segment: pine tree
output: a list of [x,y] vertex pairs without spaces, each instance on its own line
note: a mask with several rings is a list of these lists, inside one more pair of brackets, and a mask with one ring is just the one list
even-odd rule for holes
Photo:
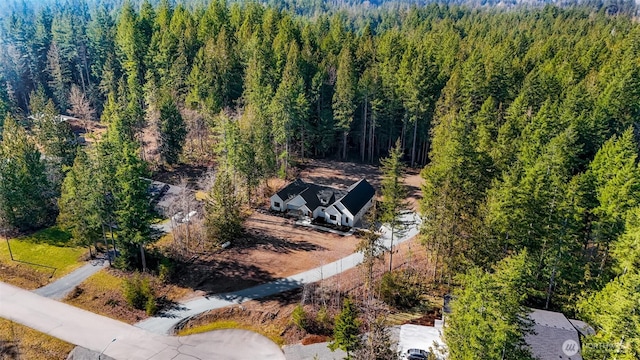
[[353,66],[353,60],[351,52],[348,46],[344,46],[340,52],[335,89],[333,97],[333,111],[336,129],[342,134],[342,159],[346,159],[347,153],[347,141],[355,113],[356,77]]
[[489,186],[492,167],[491,161],[486,154],[475,151],[475,138],[467,122],[468,119],[455,111],[451,111],[440,118],[440,123],[435,126],[432,140],[431,161],[422,171],[421,175],[425,180],[422,190],[423,196],[420,206],[423,223],[423,235],[422,240],[432,257],[434,268],[434,278],[438,270],[441,276],[450,276],[461,270],[471,262],[482,262],[484,258],[481,254],[484,248],[493,245],[479,236],[480,225],[479,208],[481,203],[485,198],[485,190]]
[[444,331],[444,338],[447,344],[450,359],[454,360],[461,359],[532,359],[528,349],[524,342],[524,336],[530,329],[530,323],[526,321],[527,310],[523,305],[524,298],[518,287],[527,282],[528,272],[526,251],[512,258],[508,258],[499,263],[494,274],[488,273],[478,268],[473,268],[460,277],[461,287],[456,293],[452,305],[452,312],[447,320],[448,325]]
[[33,125],[33,131],[37,141],[46,156],[51,167],[54,167],[56,172],[59,172],[63,166],[70,166],[73,162],[75,154],[75,150],[74,146],[75,140],[69,124],[61,119],[52,100],[46,98],[43,92],[35,93],[32,92],[32,99],[30,106],[32,111]]
[[382,198],[381,207],[381,221],[388,224],[391,230],[391,237],[389,271],[393,270],[393,249],[394,235],[400,230],[401,224],[400,218],[403,212],[408,206],[406,199],[407,193],[406,186],[403,181],[404,171],[404,165],[401,161],[402,155],[400,140],[398,140],[395,146],[391,151],[388,158],[381,159],[383,178],[382,176],[381,191]]
[[623,274],[627,272],[634,271],[634,269],[640,269],[640,207],[637,207],[627,212],[625,227],[625,232],[616,239],[612,244],[612,248],[611,252],[612,256],[615,260],[615,270],[619,273]]
[[607,254],[610,243],[623,233],[625,229],[625,220],[629,211],[640,204],[640,174],[637,161],[638,146],[634,138],[633,129],[629,128],[620,136],[615,136],[608,140],[597,153],[590,165],[587,175],[591,177],[595,188],[595,194],[597,201],[597,206],[592,210],[596,218],[593,225],[593,233],[596,245],[600,248],[601,253],[599,258],[602,262],[600,271],[605,270],[604,264],[609,261]]
[[41,227],[49,223],[52,210],[52,194],[46,174],[45,165],[36,146],[28,137],[24,129],[19,126],[12,117],[7,117],[4,124],[0,149],[0,217],[3,223],[11,227],[22,231]]
[[334,337],[333,341],[329,344],[329,348],[333,351],[339,348],[347,353],[346,359],[351,359],[354,352],[362,346],[359,332],[360,322],[358,319],[358,312],[355,304],[348,298],[343,301],[343,308],[340,314],[336,317],[333,337]]
[[357,245],[356,250],[357,251],[363,254],[363,260],[361,264],[364,268],[365,272],[365,286],[371,297],[374,277],[374,265],[382,258],[385,248],[380,239],[380,235],[377,233],[378,229],[378,217],[377,210],[374,203],[374,208],[370,209],[367,216],[366,221],[369,222],[368,230]]
[[160,108],[159,130],[160,136],[160,154],[167,163],[171,165],[177,163],[182,150],[187,133],[186,125],[175,103],[170,96],[161,101]]
[[100,215],[100,194],[95,170],[91,161],[88,155],[82,148],[78,148],[73,165],[67,172],[62,185],[61,195],[58,201],[59,212],[57,222],[61,227],[69,230],[74,240],[78,245],[85,246],[89,246],[93,243],[97,252],[96,240],[100,235],[102,223]]
[[[115,218],[118,229],[118,235],[120,243],[124,244],[123,253],[124,259],[128,262],[127,266],[135,266],[140,264],[143,270],[146,271],[146,262],[144,248],[145,243],[149,241],[151,216],[148,188],[148,183],[143,178],[146,173],[146,164],[140,160],[137,154],[137,146],[130,142],[125,142],[114,153],[116,163],[115,174],[115,190],[113,194],[115,199]],[[140,259],[136,254],[139,249]]]
[[299,51],[296,42],[291,42],[281,81],[274,95],[270,105],[270,110],[273,128],[272,132],[274,139],[276,149],[276,154],[282,165],[281,170],[283,174],[287,173],[289,165],[289,159],[293,150],[291,138],[293,134],[299,130],[302,141],[299,153],[304,154],[304,137],[309,106],[306,98],[304,86],[304,81],[301,75],[299,60]]
[[221,167],[217,172],[214,184],[210,191],[209,196],[205,205],[205,224],[208,236],[211,241],[216,244],[221,244],[234,239],[242,232],[241,202],[238,196],[236,188],[228,170]]
[[[582,348],[584,359],[598,359],[607,358],[625,360],[639,359],[640,355],[640,315],[638,311],[640,300],[640,275],[636,269],[615,278],[601,290],[589,295],[578,304],[578,309],[582,319],[588,322],[596,331],[595,335],[585,337]],[[600,346],[604,343],[608,346]]]

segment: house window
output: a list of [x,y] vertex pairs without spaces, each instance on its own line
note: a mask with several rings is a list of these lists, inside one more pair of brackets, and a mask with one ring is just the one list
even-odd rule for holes
[[330,215],[330,219],[334,221],[336,220],[336,216],[334,215]]
[[274,202],[274,207],[279,208],[280,208],[280,202]]

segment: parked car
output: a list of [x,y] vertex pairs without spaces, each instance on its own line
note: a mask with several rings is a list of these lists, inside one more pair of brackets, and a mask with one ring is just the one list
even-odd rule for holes
[[404,355],[404,359],[409,360],[427,360],[430,353],[426,351],[421,349],[409,349]]

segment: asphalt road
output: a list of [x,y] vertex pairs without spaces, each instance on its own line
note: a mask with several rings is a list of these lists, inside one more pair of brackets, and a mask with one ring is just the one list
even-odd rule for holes
[[[88,263],[59,279],[43,287],[34,290],[34,293],[51,299],[58,300],[64,299],[66,295],[70,293],[73,289],[89,277],[104,268],[108,266],[108,260],[104,258],[89,261]],[[172,223],[169,219],[165,221],[151,226],[153,230],[160,233],[167,233],[171,232],[173,228]]]
[[65,304],[8,284],[0,282],[0,316],[65,341],[108,356],[118,360],[155,360],[182,359],[186,360],[209,359],[218,359],[235,360],[246,359],[285,360],[284,354],[278,346],[266,337],[253,332],[241,330],[222,330],[182,337],[174,337],[154,334],[128,324]]
[[[230,293],[195,299],[155,317],[148,319],[133,326],[52,300],[62,298],[85,279],[106,266],[106,261],[93,261],[53,283],[31,292],[0,282],[0,316],[87,349],[100,352],[115,359],[229,359],[284,359],[284,355],[275,343],[256,333],[240,330],[222,330],[178,338],[169,336],[177,324],[206,311],[261,298],[289,290],[333,276],[359,265],[363,254],[355,253],[332,263],[282,279],[250,288]],[[407,213],[403,219],[405,229],[394,238],[394,246],[410,239],[419,233],[419,217],[413,213]],[[171,232],[171,222],[156,225],[158,231]],[[386,230],[382,236],[383,244],[389,249],[390,243],[390,231]],[[306,350],[324,352],[321,345]]]
[[81,284],[84,280],[104,268],[108,265],[108,259],[97,259],[90,261],[86,264],[78,269],[51,283],[43,287],[34,290],[34,293],[49,298],[56,300],[61,300],[77,286]]
[[[362,262],[364,256],[360,253],[355,253],[336,261],[289,277],[238,291],[229,293],[197,298],[188,302],[178,305],[172,309],[138,323],[134,326],[159,334],[171,334],[177,325],[192,317],[207,311],[239,304],[251,300],[258,299],[293,289],[333,276],[357,266]],[[404,231],[395,234],[394,246],[412,238],[419,233],[420,218],[414,213],[406,213],[401,220],[405,224]],[[383,233],[382,237],[385,247],[389,248],[391,241],[390,230]]]

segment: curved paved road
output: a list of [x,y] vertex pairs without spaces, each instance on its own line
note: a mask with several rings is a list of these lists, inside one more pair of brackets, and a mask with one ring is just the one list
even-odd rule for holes
[[[362,262],[364,256],[360,253],[354,253],[337,261],[282,279],[234,292],[198,298],[182,304],[155,317],[150,318],[136,324],[137,327],[159,334],[172,334],[176,325],[192,317],[207,311],[241,303],[247,301],[261,298],[289,290],[330,277],[357,266]],[[406,226],[400,235],[396,234],[394,241],[394,246],[412,238],[419,233],[420,218],[414,213],[408,213],[403,216],[402,221]],[[385,247],[390,248],[390,232],[386,231],[382,236]]]
[[134,326],[62,303],[4,283],[0,282],[0,316],[76,345],[104,354],[116,360],[158,360],[181,359],[187,360],[208,359],[262,359],[285,360],[284,354],[278,346],[266,337],[249,331],[239,330],[222,330],[183,337],[174,337],[154,334]]
[[[115,359],[226,359],[284,359],[284,355],[275,343],[256,333],[240,330],[223,330],[183,337],[165,336],[171,333],[177,324],[203,312],[260,298],[292,289],[333,276],[356,266],[362,261],[362,254],[354,253],[335,262],[286,278],[235,292],[192,300],[157,317],[148,319],[133,326],[49,299],[32,292],[0,282],[0,316],[76,345],[104,354]],[[76,283],[102,267],[89,264],[75,272],[35,292],[52,297],[63,297],[65,292],[74,287]],[[406,228],[394,241],[394,246],[412,238],[418,233],[420,221],[416,214],[410,213],[403,218]],[[386,248],[390,247],[390,235],[388,231],[382,236]]]
[[107,266],[109,261],[105,258],[91,260],[86,264],[61,278],[43,287],[37,289],[32,292],[42,296],[56,300],[61,300],[77,286],[89,277]]

